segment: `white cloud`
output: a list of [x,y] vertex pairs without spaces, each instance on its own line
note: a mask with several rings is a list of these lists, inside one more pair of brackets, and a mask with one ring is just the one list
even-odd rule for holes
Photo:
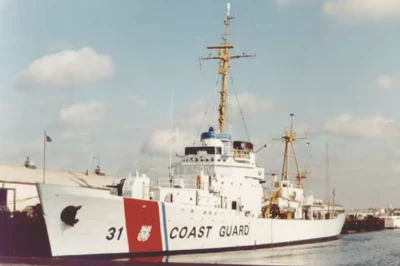
[[71,50],[73,48],[71,44],[65,41],[61,40],[52,40],[54,41],[50,41],[47,48],[49,52],[51,52],[63,50]]
[[290,4],[295,3],[305,2],[316,1],[314,0],[272,0],[276,3],[282,5]]
[[9,113],[11,106],[8,104],[0,104],[0,117],[5,116]]
[[89,136],[90,136],[90,132],[79,130],[68,130],[64,132],[60,135],[61,140],[62,139],[80,139],[85,138]]
[[145,107],[147,102],[146,99],[138,95],[134,94],[130,94],[128,97],[135,105],[136,106],[140,108],[144,108]]
[[393,165],[392,167],[392,171],[396,173],[400,173],[400,165],[396,164],[398,165]]
[[204,125],[202,126],[211,125],[216,125],[218,117],[217,110],[218,106],[210,101],[208,101],[205,99],[199,99],[189,105],[185,110],[182,115],[181,120],[176,119],[176,123],[180,122],[187,125],[193,126]]
[[17,79],[17,87],[21,88],[30,87],[40,88],[55,87],[63,87],[71,85],[83,85],[93,83],[111,77],[114,72],[114,65],[111,56],[98,54],[93,49],[85,47],[78,51],[68,50],[44,56],[32,62],[29,66]]
[[276,4],[284,6],[284,5],[293,4],[306,4],[317,3],[321,1],[322,0],[274,0],[272,1],[276,3]]
[[[184,128],[187,132],[191,132],[192,136],[199,133],[199,131],[206,130],[211,126],[218,127],[219,111],[219,98],[207,99],[201,98],[189,104],[184,108],[185,112],[174,114],[174,125],[177,125],[180,129]],[[227,126],[232,122],[233,118],[240,117],[239,110],[239,103],[244,114],[245,118],[249,115],[270,111],[274,108],[274,104],[270,99],[259,97],[253,94],[245,92],[245,93],[238,93],[239,102],[237,100],[236,95],[232,95],[228,96],[228,103],[226,115],[227,115]],[[199,136],[193,136],[196,138]]]
[[76,104],[66,108],[62,108],[60,112],[60,120],[61,122],[71,126],[77,127],[81,126],[88,125],[101,121],[104,117],[105,110],[104,109],[104,104],[100,102],[94,101],[90,101],[86,103]]
[[386,118],[382,116],[371,116],[356,118],[350,113],[345,113],[340,115],[334,119],[326,122],[324,126],[327,131],[333,134],[355,137],[374,138],[383,138],[388,137],[399,134],[399,125],[396,124],[394,120]]
[[384,75],[380,75],[377,79],[376,83],[378,87],[379,88],[383,90],[391,90],[394,88],[399,86],[400,84],[400,78],[397,76]]
[[368,19],[378,20],[380,19],[400,17],[400,1],[396,0],[331,0],[324,3],[323,10],[326,14],[346,20],[351,19],[359,20]]
[[[173,138],[172,145],[173,154],[177,153],[182,154],[184,147],[188,145],[199,144],[199,135],[202,132],[207,131],[209,126],[218,127],[218,104],[216,100],[199,99],[190,104],[190,108],[185,108],[185,112],[175,115],[174,124],[174,128],[179,128],[178,133],[173,129],[172,138]],[[144,143],[141,148],[141,152],[145,154],[156,155],[160,156],[169,154],[169,147],[171,135],[169,128],[164,130],[155,130],[151,135]],[[249,93],[238,94],[240,105],[245,115],[263,112],[271,110],[273,108],[273,104],[269,99],[261,98]],[[229,96],[227,113],[228,119],[236,115],[235,112],[239,110],[239,106],[235,95]],[[176,144],[176,138],[178,141]]]
[[294,2],[296,0],[272,0],[275,2],[279,4],[286,4]]
[[64,96],[60,95],[51,95],[43,97],[38,101],[39,104],[48,105],[58,104],[61,103],[64,98]]
[[[233,110],[234,111],[239,110],[240,106],[244,113],[253,114],[262,112],[266,112],[271,110],[274,108],[274,104],[271,100],[266,98],[262,98],[250,93],[246,92],[242,93],[239,93],[237,98],[236,99],[236,95],[232,95],[228,97],[228,106],[230,106]],[[238,97],[239,101],[237,100]]]
[[8,2],[10,1],[6,0],[0,0],[0,10],[5,9],[7,7],[9,3]]
[[387,90],[389,90],[393,88],[393,77],[385,75],[382,75],[378,77],[377,82],[377,86],[382,89]]
[[[314,126],[307,123],[300,124],[296,125],[294,122],[294,129],[296,133],[297,137],[302,138],[310,138],[315,132],[316,134],[316,128],[312,127]],[[289,125],[288,128],[289,130]]]
[[164,156],[169,154],[170,148],[170,142],[171,144],[172,155],[175,156],[176,153],[182,154],[184,147],[189,145],[193,143],[193,139],[189,133],[185,132],[176,131],[172,132],[168,129],[163,129],[161,130],[155,130],[145,142],[141,148],[141,153],[148,154],[154,156]]

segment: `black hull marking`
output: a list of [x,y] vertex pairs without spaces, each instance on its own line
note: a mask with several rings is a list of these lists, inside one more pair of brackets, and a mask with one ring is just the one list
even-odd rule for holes
[[[157,266],[155,265],[164,266],[182,266],[186,265],[191,266],[211,266],[207,263],[179,263],[161,262],[127,261],[114,261],[95,259],[82,259],[62,258],[64,259],[56,258],[52,258],[18,257],[4,257],[0,256],[0,263],[9,264],[37,265],[50,266],[85,266],[89,265],[106,266],[114,265],[117,266]],[[212,264],[215,266],[226,266],[226,264]],[[231,264],[228,266],[241,266],[241,264]],[[250,264],[246,266],[251,266]]]
[[213,253],[232,251],[247,250],[263,249],[268,248],[288,246],[294,245],[307,244],[326,242],[336,240],[340,238],[340,234],[335,236],[313,239],[285,242],[278,243],[257,245],[243,246],[228,247],[222,248],[198,249],[194,250],[182,250],[163,252],[156,252],[134,253],[127,253],[105,254],[80,255],[56,256],[55,258],[82,258],[105,259],[113,259],[135,257],[141,257],[164,256],[175,255],[190,254]]

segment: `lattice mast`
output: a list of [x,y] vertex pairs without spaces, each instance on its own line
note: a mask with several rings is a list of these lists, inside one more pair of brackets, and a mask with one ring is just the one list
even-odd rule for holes
[[227,15],[224,21],[225,28],[225,32],[222,38],[224,41],[222,45],[212,46],[208,46],[207,49],[217,50],[217,56],[200,57],[199,60],[220,60],[219,67],[219,73],[222,77],[222,81],[220,94],[219,119],[219,129],[222,134],[225,131],[226,115],[227,89],[228,77],[229,61],[232,59],[237,59],[245,57],[255,57],[255,55],[249,55],[244,53],[241,55],[230,56],[229,50],[235,47],[229,43],[229,23],[231,19],[234,19],[234,17],[230,15],[230,3],[227,3]]

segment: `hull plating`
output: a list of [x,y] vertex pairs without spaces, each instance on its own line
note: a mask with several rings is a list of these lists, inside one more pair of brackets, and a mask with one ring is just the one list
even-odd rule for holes
[[38,189],[42,205],[51,248],[52,256],[84,256],[103,255],[116,256],[122,254],[164,254],[204,252],[230,250],[247,249],[258,247],[280,246],[290,244],[297,244],[331,240],[336,238],[340,233],[344,223],[345,214],[340,214],[336,219],[328,220],[290,220],[249,218],[233,210],[185,205],[118,197],[93,189],[79,188],[42,184],[38,184]]

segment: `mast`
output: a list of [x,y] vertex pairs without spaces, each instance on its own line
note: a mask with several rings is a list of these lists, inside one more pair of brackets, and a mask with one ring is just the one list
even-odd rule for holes
[[170,102],[171,100],[170,113],[170,133],[169,150],[169,172],[170,182],[172,185],[172,142],[173,136],[172,138],[173,122],[173,95],[174,91],[171,92],[171,97]]
[[329,155],[328,144],[328,140],[326,143],[326,183],[327,181],[326,188],[326,199],[329,203],[330,197],[329,193],[330,191],[330,182],[329,165]]
[[227,87],[229,63],[231,59],[238,59],[244,57],[255,57],[255,55],[248,55],[244,53],[241,55],[230,56],[229,50],[235,48],[229,42],[229,21],[235,17],[230,16],[230,3],[227,3],[227,14],[225,20],[224,19],[225,31],[224,35],[222,38],[224,42],[220,45],[212,46],[208,46],[206,49],[217,50],[217,56],[200,57],[199,60],[219,60],[219,73],[222,77],[222,81],[220,94],[219,117],[219,129],[222,134],[225,131],[226,115]]
[[294,115],[293,113],[290,114],[291,118],[291,120],[290,129],[288,133],[285,129],[285,131],[282,137],[281,137],[285,142],[285,146],[284,159],[282,169],[282,175],[281,179],[284,180],[288,180],[289,178],[289,157],[291,157],[289,151],[290,147],[291,147],[295,161],[296,164],[297,174],[296,178],[298,182],[298,187],[302,189],[302,179],[306,177],[301,174],[299,164],[293,142],[297,139],[305,139],[303,138],[297,138],[294,129],[293,119]]

